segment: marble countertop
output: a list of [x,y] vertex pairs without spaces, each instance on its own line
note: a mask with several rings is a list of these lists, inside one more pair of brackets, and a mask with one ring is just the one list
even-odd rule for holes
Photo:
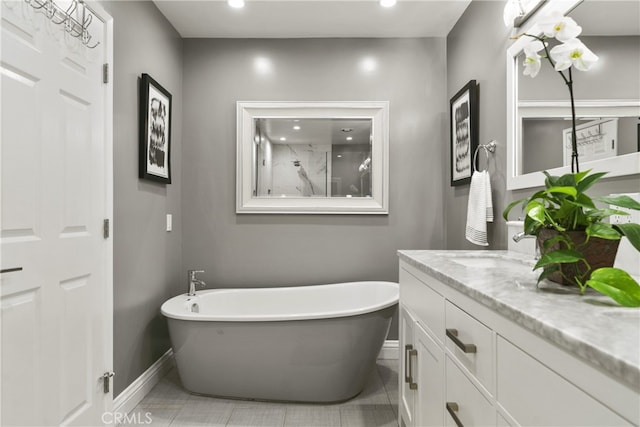
[[609,298],[590,289],[581,296],[577,288],[562,286],[545,280],[536,286],[538,272],[531,271],[535,262],[525,255],[504,251],[398,250],[400,259],[482,304],[571,353],[595,365],[636,389],[640,389],[640,309],[621,307]]

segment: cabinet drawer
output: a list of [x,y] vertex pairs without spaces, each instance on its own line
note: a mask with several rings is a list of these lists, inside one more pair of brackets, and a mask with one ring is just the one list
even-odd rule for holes
[[554,426],[617,426],[630,424],[582,390],[499,335],[497,341],[497,399],[500,405],[521,425]]
[[444,344],[445,304],[445,299],[428,285],[430,278],[421,275],[422,281],[402,267],[399,274],[400,280],[400,301],[415,314],[417,319],[436,339],[440,344]]
[[465,426],[483,426],[496,425],[496,413],[493,406],[452,361],[447,354],[446,358],[446,374],[445,425],[455,427],[457,423],[454,419],[454,415],[458,419],[459,423]]
[[447,300],[446,305],[446,346],[454,357],[473,375],[478,379],[488,392],[493,394],[494,390],[493,362],[494,350],[491,330],[457,306]]

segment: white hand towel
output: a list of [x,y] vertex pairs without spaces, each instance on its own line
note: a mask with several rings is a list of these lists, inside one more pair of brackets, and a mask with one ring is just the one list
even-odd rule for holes
[[472,177],[469,194],[466,229],[465,236],[468,241],[477,245],[488,246],[487,235],[487,222],[493,222],[493,209],[491,191],[490,176],[487,170],[479,172],[474,170]]

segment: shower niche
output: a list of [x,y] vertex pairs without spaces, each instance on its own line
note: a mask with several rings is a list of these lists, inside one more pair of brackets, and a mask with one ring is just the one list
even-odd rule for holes
[[342,214],[388,214],[388,102],[237,102],[237,213],[311,213]]

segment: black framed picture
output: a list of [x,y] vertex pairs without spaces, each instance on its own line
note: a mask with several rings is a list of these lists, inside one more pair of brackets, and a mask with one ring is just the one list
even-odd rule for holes
[[167,184],[171,184],[171,170],[170,165],[171,153],[170,148],[172,99],[172,95],[150,76],[142,73],[140,84],[140,109],[139,126],[140,130],[139,155],[139,177]]
[[475,80],[471,80],[450,99],[450,128],[451,172],[451,186],[461,185],[470,183],[471,177],[473,170],[472,161],[473,155],[478,145],[478,86]]

